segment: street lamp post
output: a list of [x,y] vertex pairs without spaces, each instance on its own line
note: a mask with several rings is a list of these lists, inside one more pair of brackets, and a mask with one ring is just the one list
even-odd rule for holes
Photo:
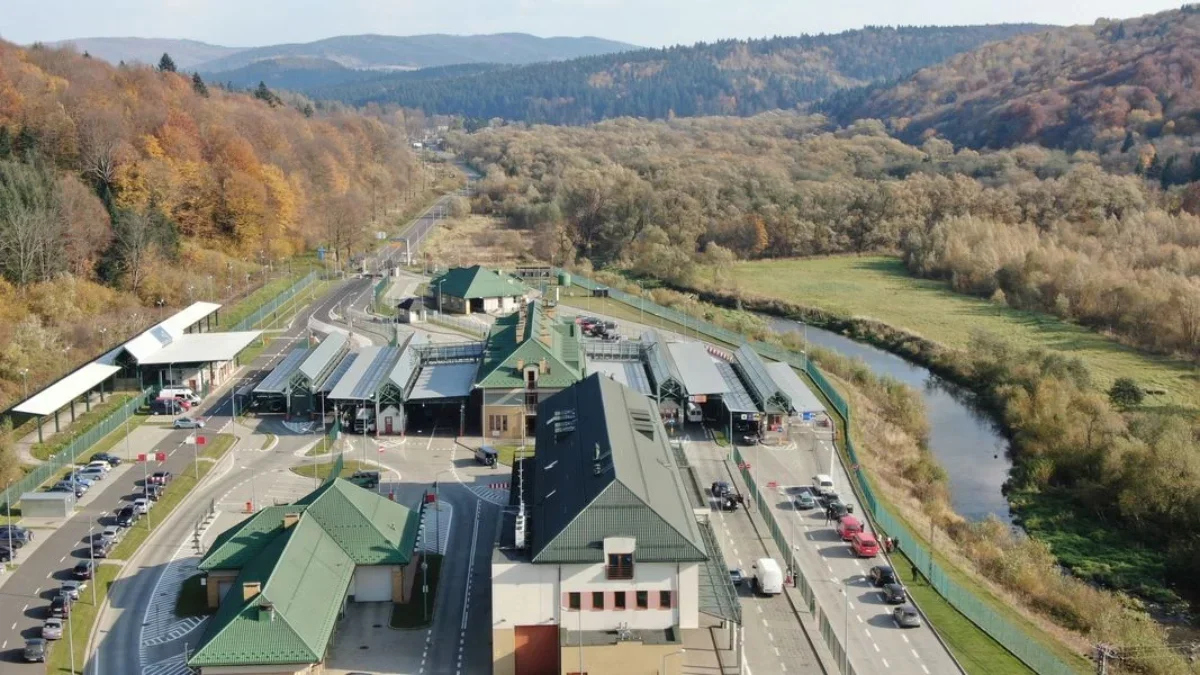
[[438,477],[444,473],[450,473],[452,469],[444,469],[435,473],[434,481],[435,507],[435,521],[436,533],[435,544],[440,555],[441,552],[440,545],[440,518],[441,504]]
[[442,285],[446,279],[443,278],[437,282],[436,286],[438,291],[437,295],[438,297],[438,314],[441,315],[442,313]]
[[[92,535],[95,526],[93,524],[89,529],[89,558],[93,573],[93,582],[95,579],[95,559],[94,555],[95,551]],[[93,606],[97,607],[96,590],[96,583],[92,583],[92,594]]]
[[7,483],[5,492],[6,512],[6,518],[8,526],[7,532],[8,534],[8,548],[14,561],[17,556],[17,551],[13,544],[13,532],[11,518],[11,504],[12,498],[11,494],[12,478]]

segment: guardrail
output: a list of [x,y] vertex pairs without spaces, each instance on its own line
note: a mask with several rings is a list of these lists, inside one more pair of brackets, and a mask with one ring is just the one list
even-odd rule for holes
[[17,505],[21,495],[35,490],[52,476],[65,467],[74,463],[77,458],[95,444],[129,419],[144,402],[146,397],[152,389],[148,388],[131,399],[76,437],[61,450],[29,471],[25,476],[0,493],[0,512],[4,512]]
[[253,312],[228,330],[233,331],[242,331],[254,329],[267,317],[277,312],[282,306],[305,290],[319,279],[319,275],[316,271],[312,271],[294,284],[266,302]]
[[[880,504],[863,471],[851,471],[856,479],[853,486],[859,500],[880,530],[897,539],[901,550],[926,576],[933,588],[955,608],[1029,667],[1041,675],[1073,675],[1077,672],[1007,619],[994,611],[971,591],[952,580],[905,523]],[[608,289],[608,296],[630,307],[695,330],[709,338],[733,345],[748,344],[762,356],[781,361],[806,372],[840,415],[846,457],[851,465],[862,466],[850,433],[851,415],[849,406],[816,365],[810,362],[804,353],[749,339],[745,336],[676,310],[660,306],[648,299],[611,288],[575,273],[569,273],[572,283],[587,290]],[[828,643],[833,638],[825,621],[820,625]],[[782,539],[771,517],[772,533],[778,544]],[[743,471],[747,484],[753,486],[752,478]],[[757,496],[757,487],[752,487],[761,506],[761,496]],[[836,657],[839,648],[829,645]],[[789,550],[786,544],[780,543],[780,550]],[[804,593],[807,600],[811,596],[811,589]],[[735,448],[735,454],[741,464],[740,454]],[[798,588],[803,577],[798,574]]]

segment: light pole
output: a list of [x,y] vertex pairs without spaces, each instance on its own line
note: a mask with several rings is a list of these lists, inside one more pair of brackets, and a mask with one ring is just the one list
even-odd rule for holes
[[427,529],[425,523],[420,524],[422,540],[426,553],[422,558],[421,564],[422,576],[423,614],[424,621],[428,621],[429,616],[428,611],[428,589],[427,571],[428,567],[427,556],[428,547],[427,536]]
[[680,650],[663,655],[661,661],[661,666],[660,673],[665,675],[667,666],[666,665],[667,659],[674,656],[680,655],[680,656],[686,653],[686,649],[678,649]]
[[[94,553],[95,551],[93,537],[94,524],[89,529],[89,558],[93,573],[93,582],[95,579],[95,560]],[[93,606],[97,608],[96,591],[96,583],[92,583],[92,594]]]
[[436,285],[437,289],[438,303],[438,314],[441,315],[442,313],[442,292],[441,287],[445,280],[444,278],[438,281]]
[[7,529],[8,537],[8,548],[14,562],[17,557],[17,551],[13,544],[13,532],[11,518],[11,488],[13,481],[11,478],[7,483],[5,493]]
[[436,513],[435,517],[436,535],[435,544],[439,554],[441,553],[440,542],[440,518],[441,504],[438,477],[444,473],[451,473],[452,469],[442,469],[435,473],[434,479],[435,507]]
[[843,590],[844,598],[844,619],[843,642],[842,649],[844,661],[842,668],[843,673],[848,672],[849,667],[848,638],[849,622],[848,624],[849,610],[849,587],[850,579],[848,576],[844,582]]
[[[76,675],[75,660],[75,656],[73,644],[73,637],[72,622],[66,616],[67,609],[64,613],[64,620],[67,625],[67,629],[69,641],[70,660],[71,668],[71,674]],[[64,608],[70,604],[70,600],[64,600]]]

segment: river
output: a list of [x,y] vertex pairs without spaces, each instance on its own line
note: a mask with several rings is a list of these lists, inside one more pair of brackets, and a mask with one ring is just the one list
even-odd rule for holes
[[[972,520],[981,520],[992,514],[1005,523],[1011,523],[1011,513],[1002,489],[1011,469],[1008,441],[997,430],[989,417],[971,405],[971,394],[932,373],[927,369],[888,352],[829,331],[809,326],[806,331],[808,341],[813,345],[827,348],[849,357],[861,359],[876,374],[889,376],[916,389],[924,400],[930,423],[929,447],[947,474],[954,508],[961,515]],[[764,316],[774,330],[781,332],[803,332],[802,326],[797,322],[777,317]]]

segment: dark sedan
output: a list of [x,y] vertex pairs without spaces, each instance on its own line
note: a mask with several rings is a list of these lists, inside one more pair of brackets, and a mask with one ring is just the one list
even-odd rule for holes
[[883,586],[881,591],[887,604],[904,604],[908,599],[907,592],[903,585],[896,583],[888,583]]
[[873,566],[870,570],[868,575],[873,585],[877,587],[881,587],[890,584],[898,584],[899,581],[894,569],[889,566]]

